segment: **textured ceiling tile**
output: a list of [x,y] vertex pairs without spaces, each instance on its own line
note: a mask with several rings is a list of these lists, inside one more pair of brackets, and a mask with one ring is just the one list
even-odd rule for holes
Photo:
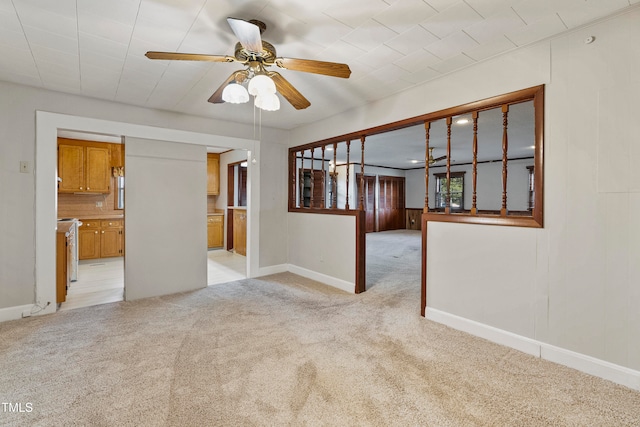
[[[82,65],[90,65],[94,67],[98,67],[102,69],[106,72],[120,72],[124,64],[124,55],[120,60],[116,60],[115,58],[102,55],[94,51],[81,52],[81,50],[80,59]],[[82,68],[83,73],[85,68]]]
[[368,65],[375,64],[377,67],[380,64],[391,63],[405,56],[392,48],[382,45],[359,57],[357,61]]
[[483,17],[487,18],[491,16],[496,15],[510,9],[514,2],[515,1],[509,0],[465,0],[465,2]]
[[480,61],[510,50],[516,48],[515,44],[504,36],[500,36],[492,42],[483,44],[467,49],[463,50],[463,53],[477,61]]
[[425,49],[439,58],[443,60],[450,58],[459,54],[465,50],[477,46],[477,43],[464,32],[457,32],[439,41],[426,46]]
[[47,76],[52,76],[63,77],[70,81],[80,81],[80,76],[79,61],[77,57],[67,56],[60,56],[51,61],[47,61],[36,57],[36,63],[44,82]]
[[388,64],[376,70],[369,75],[388,83],[394,82],[399,79],[410,74],[411,73],[393,64]]
[[443,61],[430,67],[443,74],[451,72],[462,68],[477,62],[463,54],[460,54]]
[[34,10],[29,6],[18,7],[21,24],[25,26],[34,27],[44,31],[72,38],[76,37],[77,29],[77,24],[76,15],[71,16],[67,16],[41,9]]
[[512,41],[519,46],[522,46],[554,35],[566,30],[567,29],[561,19],[555,13],[549,17],[532,23],[515,31],[507,33],[506,36]]
[[555,14],[560,3],[556,0],[525,0],[513,6],[513,8],[518,15],[528,24],[547,18],[551,15]]
[[342,40],[352,44],[366,51],[370,51],[382,43],[384,43],[397,35],[394,31],[381,24],[376,21],[370,19],[355,30],[345,36]]
[[491,19],[481,21],[463,30],[472,37],[479,43],[489,43],[496,39],[500,36],[524,26],[525,24],[522,20],[513,10],[509,8],[491,17]]
[[90,34],[80,33],[79,38],[79,42],[81,55],[88,53],[95,53],[105,57],[112,58],[119,60],[123,60],[127,54],[128,48],[128,44],[122,44],[115,41],[100,37],[96,37]]
[[20,49],[10,46],[0,46],[0,55],[4,59],[0,63],[0,69],[13,73],[18,73],[22,72],[26,75],[34,76],[38,76],[38,71],[32,55],[29,50]]
[[77,67],[79,59],[78,55],[74,53],[72,54],[49,48],[37,45],[32,46],[32,54],[39,65],[41,61],[45,61],[53,63],[66,64],[75,64],[75,67]]
[[435,10],[421,0],[400,0],[376,15],[372,18],[398,33],[405,32],[413,26],[436,14]]
[[87,12],[81,14],[79,17],[79,31],[83,33],[106,39],[123,44],[128,44],[129,42],[134,28],[133,25],[124,23],[119,21],[115,21],[101,17],[92,13]]
[[448,8],[461,1],[462,0],[424,0],[424,1],[437,11],[440,12]]
[[324,10],[324,13],[333,18],[353,28],[356,28],[367,23],[368,20],[373,16],[385,10],[390,6],[381,0],[356,0],[354,1],[344,2],[336,7],[331,7]]
[[347,34],[352,31],[352,28],[324,14],[319,14],[312,25],[306,25],[305,32],[300,36],[304,39],[325,47],[328,47],[335,43]]
[[628,0],[612,0],[602,1],[590,0],[586,1],[582,0],[566,0],[568,4],[559,8],[558,13],[566,25],[570,28],[574,28],[597,18],[611,13],[619,9],[628,5]]
[[174,28],[184,30],[185,33],[192,24],[200,11],[206,0],[165,0],[161,1],[149,0],[142,0],[138,12],[138,19],[142,19],[155,24],[163,28]]
[[412,83],[417,84],[423,83],[431,80],[441,75],[441,73],[431,68],[426,68],[413,72],[408,75],[403,76],[402,79]]
[[419,49],[414,52],[410,55],[408,55],[394,62],[398,66],[410,72],[418,70],[424,69],[436,63],[440,62],[442,61],[431,53],[423,49]]
[[13,2],[19,14],[23,11],[31,13],[39,9],[65,16],[72,17],[76,16],[76,0],[57,0],[53,1],[49,0],[15,0]]
[[40,79],[39,75],[27,74],[20,71],[18,72],[13,72],[10,70],[5,70],[0,67],[0,80],[5,81],[11,82],[24,85],[38,87],[42,87],[42,82]]
[[358,47],[344,41],[338,40],[330,46],[322,51],[321,56],[325,58],[332,58],[332,61],[342,62],[349,63],[360,56],[366,53],[366,51]]
[[13,31],[9,31],[1,27],[0,28],[0,46],[6,46],[24,50],[29,51],[29,46],[26,37],[22,31],[18,32]]
[[455,32],[470,26],[483,19],[477,12],[465,3],[460,2],[430,18],[423,22],[421,25],[439,38],[443,38]]
[[426,46],[439,40],[439,39],[421,26],[417,25],[397,36],[385,42],[386,45],[404,54],[412,54]]
[[31,46],[40,46],[47,47],[51,49],[58,50],[63,52],[77,55],[78,51],[78,43],[77,38],[71,38],[62,36],[57,34],[44,31],[38,28],[25,26],[24,29],[28,41]]
[[87,13],[99,16],[110,21],[116,21],[126,25],[134,26],[140,3],[139,1],[123,0],[111,0],[107,1],[101,0],[81,0],[77,2],[78,15],[82,16]]
[[6,11],[4,10],[0,10],[0,29],[7,31],[22,32],[22,27],[17,15],[14,10],[10,10]]
[[182,31],[173,29],[164,29],[163,31],[159,31],[155,25],[149,22],[143,21],[139,21],[134,28],[131,43],[135,41],[141,44],[145,44],[149,46],[155,46],[155,48],[146,50],[174,51],[177,50],[186,33]]

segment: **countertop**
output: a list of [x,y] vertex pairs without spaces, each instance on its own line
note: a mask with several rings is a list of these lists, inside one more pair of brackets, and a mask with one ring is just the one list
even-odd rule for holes
[[214,212],[210,213],[207,213],[208,216],[223,216],[224,214],[224,212]]
[[124,214],[94,214],[92,215],[82,215],[77,217],[81,220],[94,220],[107,219],[105,220],[112,219],[122,219],[124,218]]
[[56,229],[57,233],[68,233],[74,223],[72,222],[65,221],[61,222],[57,222],[57,224]]

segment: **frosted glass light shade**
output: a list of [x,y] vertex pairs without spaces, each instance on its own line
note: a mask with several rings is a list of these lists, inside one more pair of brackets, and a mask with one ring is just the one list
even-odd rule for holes
[[255,107],[268,111],[274,111],[279,110],[280,106],[280,101],[278,96],[274,93],[259,93],[255,98]]
[[249,82],[248,88],[248,92],[250,95],[257,96],[264,93],[269,94],[275,94],[276,90],[275,84],[271,78],[262,74],[260,74],[253,77]]
[[232,83],[225,87],[222,93],[222,99],[226,102],[237,104],[249,102],[249,95],[246,89],[241,85],[236,83]]

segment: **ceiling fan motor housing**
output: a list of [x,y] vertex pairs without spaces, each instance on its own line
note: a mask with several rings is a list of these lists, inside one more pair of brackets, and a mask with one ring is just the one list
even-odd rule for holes
[[273,63],[277,56],[275,47],[267,41],[262,40],[262,45],[263,49],[262,52],[249,52],[243,47],[241,43],[236,43],[235,48],[235,52],[234,56],[238,61],[243,62],[254,60],[259,60],[264,63]]

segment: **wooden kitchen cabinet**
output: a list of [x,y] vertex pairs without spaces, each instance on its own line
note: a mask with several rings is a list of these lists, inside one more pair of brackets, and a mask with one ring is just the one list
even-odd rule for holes
[[58,193],[109,193],[111,180],[110,148],[109,144],[63,138],[58,138],[58,175],[61,180],[58,184]]
[[246,209],[233,209],[233,240],[235,253],[241,255],[246,256],[246,227],[247,223],[246,216]]
[[58,229],[56,237],[56,302],[59,303],[65,302],[68,289],[70,284],[71,268],[71,256],[68,235],[69,233],[64,229]]
[[100,220],[81,220],[82,224],[78,229],[78,257],[80,260],[85,259],[91,259],[100,258]]
[[207,153],[207,195],[219,195],[220,191],[220,155],[216,153]]
[[224,215],[209,215],[207,219],[207,234],[208,248],[216,248],[223,247],[224,243],[223,237],[224,231]]
[[81,219],[82,224],[79,228],[78,251],[79,260],[124,256],[124,232],[122,219],[100,220],[87,220]]
[[124,252],[123,239],[123,224],[122,220],[101,220],[100,253],[100,257],[102,258],[123,256]]

